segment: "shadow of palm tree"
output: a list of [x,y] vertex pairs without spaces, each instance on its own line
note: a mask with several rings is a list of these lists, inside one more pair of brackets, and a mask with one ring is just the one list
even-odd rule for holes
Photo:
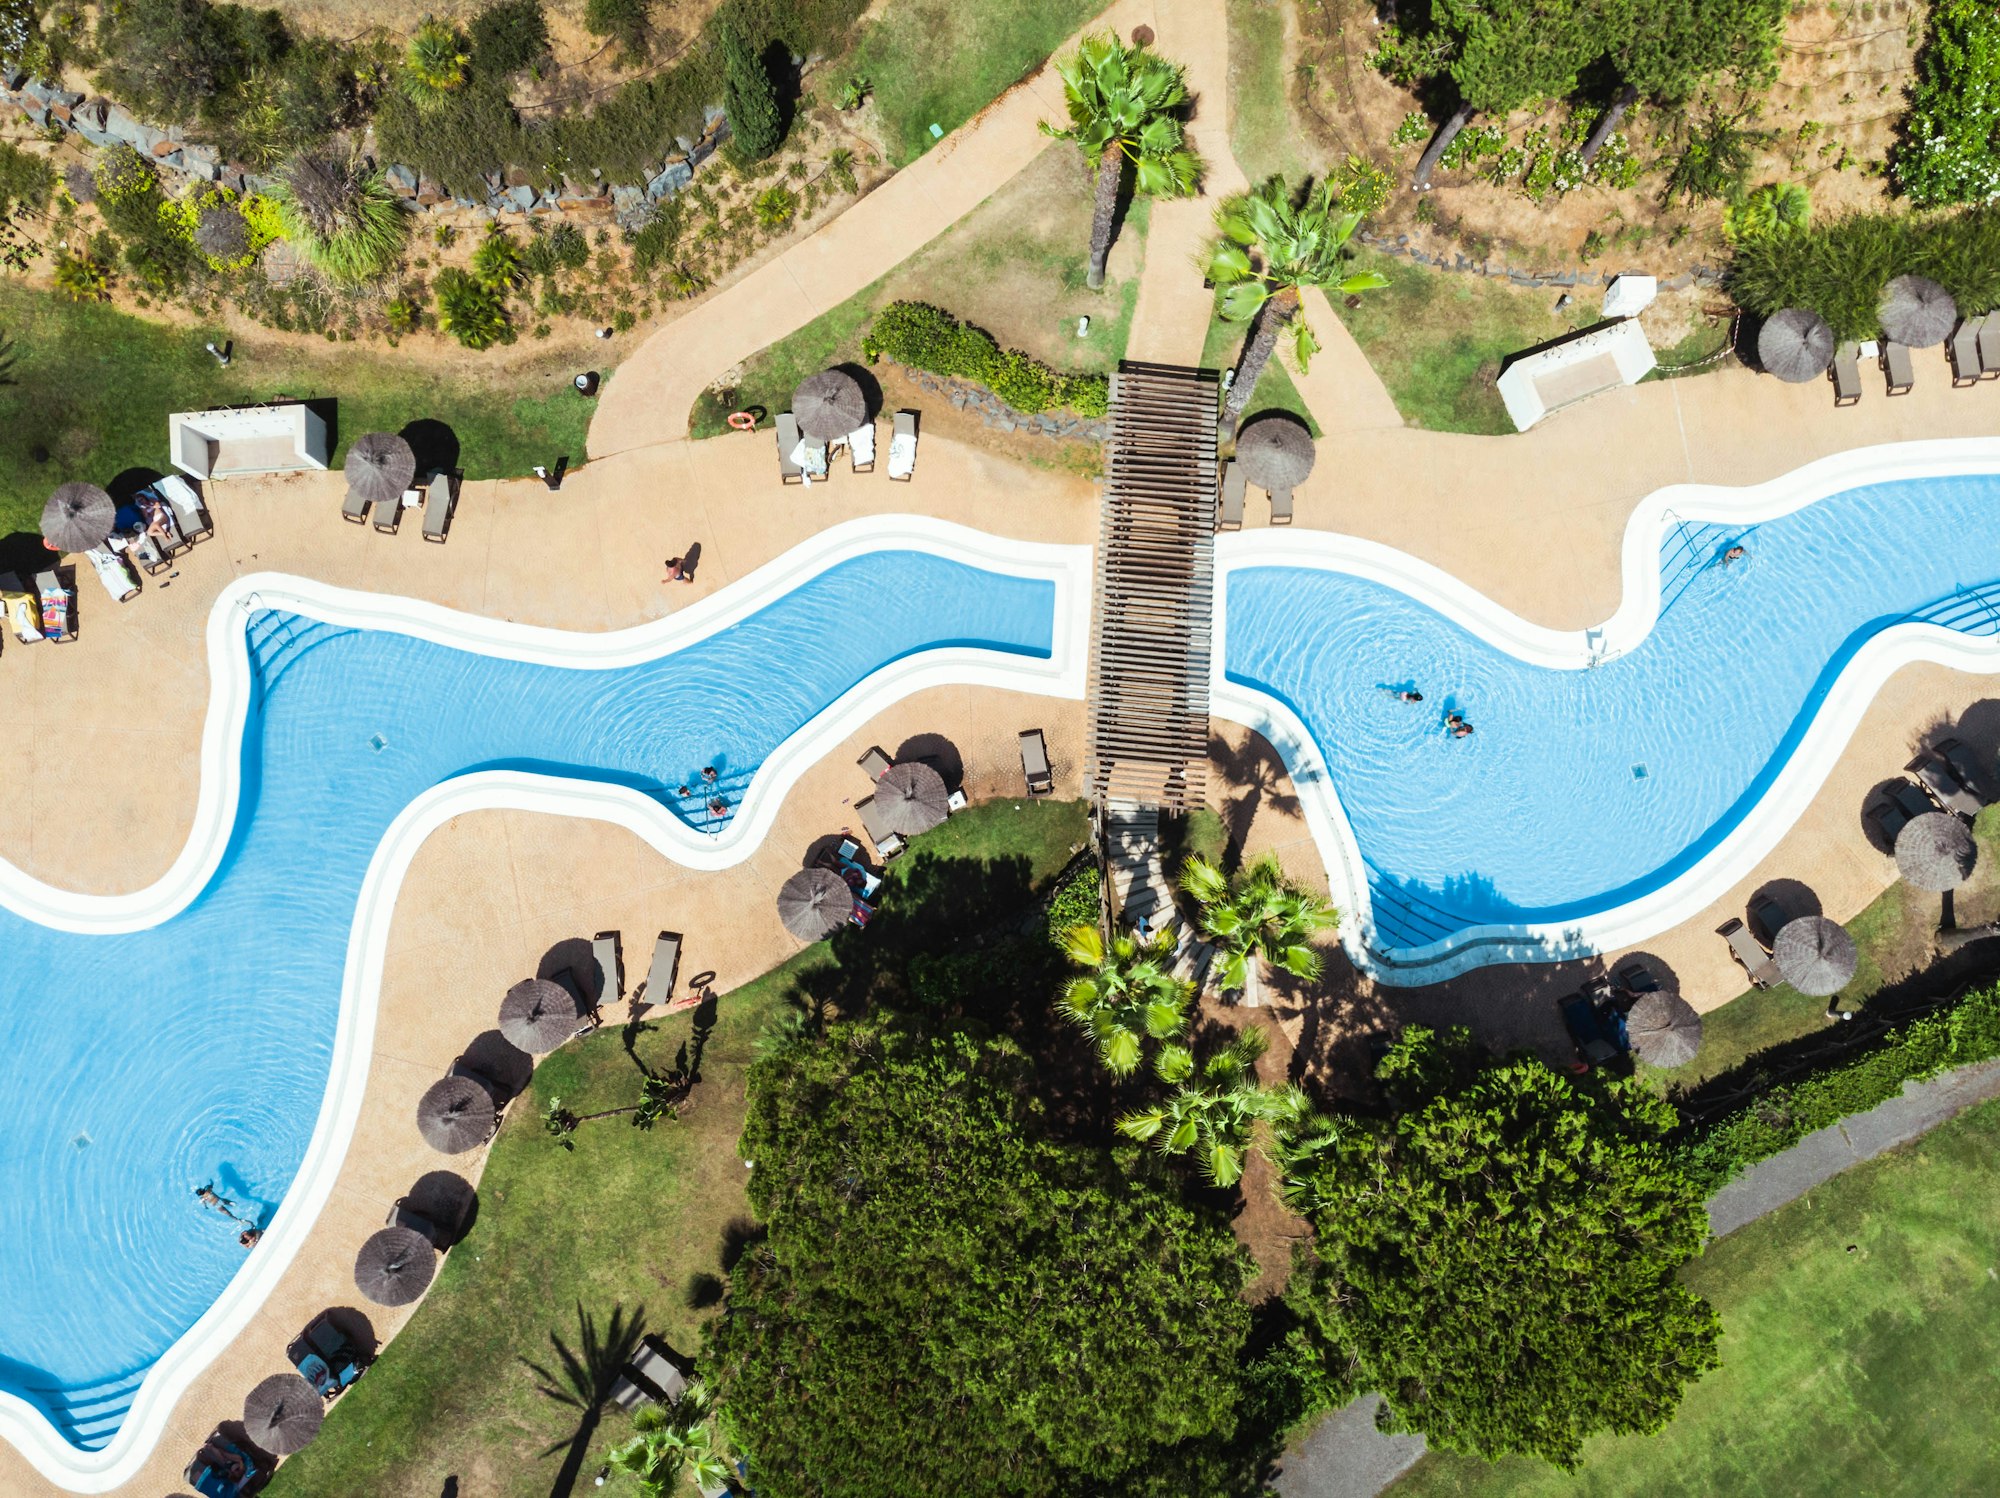
[[579,1302],[577,1309],[579,1332],[574,1350],[554,1329],[548,1334],[557,1366],[549,1368],[523,1357],[520,1361],[537,1377],[539,1393],[577,1413],[575,1432],[539,1453],[544,1457],[564,1450],[565,1458],[551,1489],[551,1498],[568,1498],[575,1488],[604,1406],[624,1364],[634,1355],[642,1337],[644,1309],[640,1307],[628,1317],[621,1306],[614,1306],[608,1323],[601,1329]]
[[1212,766],[1229,791],[1220,812],[1228,838],[1224,856],[1224,871],[1233,873],[1241,863],[1244,844],[1260,810],[1267,808],[1281,816],[1297,816],[1301,809],[1280,756],[1262,736],[1252,734],[1240,746],[1232,745],[1220,735],[1211,735],[1207,749]]

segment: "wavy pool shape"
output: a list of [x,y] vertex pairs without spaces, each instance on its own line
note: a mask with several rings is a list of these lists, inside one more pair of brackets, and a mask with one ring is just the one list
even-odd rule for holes
[[[1600,630],[1543,631],[1407,554],[1337,535],[1248,533],[1222,542],[1223,644],[1216,652],[1215,710],[1265,732],[1287,760],[1347,917],[1347,942],[1355,960],[1387,982],[1426,983],[1492,961],[1549,960],[1636,942],[1690,917],[1766,855],[1818,789],[1886,675],[1915,659],[1990,673],[2000,664],[2000,443],[1984,440],[1896,445],[1843,454],[1753,489],[1675,486],[1644,501],[1626,529],[1622,608]],[[1440,719],[1459,710],[1477,731],[1454,741]],[[1385,686],[1423,691],[1422,707],[1399,702]]]
[[[830,530],[723,592],[654,625],[596,636],[539,630],[270,575],[239,580],[216,602],[207,627],[212,686],[194,831],[170,873],[151,888],[120,896],[73,896],[0,863],[0,942],[9,953],[0,1048],[0,1431],[58,1484],[98,1492],[128,1480],[149,1451],[181,1390],[247,1322],[299,1249],[330,1190],[360,1106],[391,912],[403,873],[429,830],[468,810],[505,805],[619,822],[683,865],[719,869],[751,854],[804,766],[893,700],[932,685],[975,683],[1080,698],[1088,602],[1088,549],[1007,542],[918,517],[876,517]],[[266,1224],[265,1240],[246,1258],[229,1224],[195,1204],[191,1187],[209,1180]],[[719,791],[733,809],[714,820],[705,805]]]

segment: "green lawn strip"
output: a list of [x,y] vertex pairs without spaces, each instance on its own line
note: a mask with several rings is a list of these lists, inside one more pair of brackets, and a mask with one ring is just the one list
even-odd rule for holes
[[893,165],[906,166],[936,142],[930,128],[934,123],[948,136],[1027,75],[1103,8],[1097,0],[1012,0],[1006,5],[963,5],[941,0],[892,0],[877,19],[865,29],[848,64],[848,72],[869,78],[875,86],[874,101]]
[[[550,1492],[578,1420],[575,1411],[542,1393],[530,1362],[561,1373],[552,1335],[577,1350],[580,1306],[601,1336],[617,1311],[690,1356],[699,1350],[701,1323],[714,1312],[708,1276],[724,1277],[725,1245],[749,1226],[744,1166],[735,1148],[744,1116],[746,1076],[758,1037],[815,976],[835,966],[831,948],[823,942],[721,998],[701,1060],[701,1080],[683,1117],[641,1132],[623,1116],[584,1121],[567,1153],[541,1128],[540,1112],[555,1096],[578,1115],[633,1103],[642,1079],[621,1029],[613,1025],[542,1060],[530,1091],[511,1106],[480,1183],[478,1218],[469,1236],[446,1259],[426,1304],[352,1391],[333,1408],[315,1445],[285,1465],[267,1491],[276,1498],[373,1498],[385,1494],[435,1494],[456,1474],[464,1491],[504,1498],[541,1498]],[[980,802],[921,838],[888,870],[885,909],[943,859],[998,866],[1020,860],[1035,891],[1044,888],[1088,834],[1081,803],[1011,800]],[[631,1039],[638,1056],[657,1072],[668,1071],[693,1034],[693,1015],[645,1023]],[[589,1446],[577,1491],[585,1491],[610,1447],[630,1434],[630,1418],[607,1411]],[[615,1475],[603,1490],[609,1498],[632,1498],[637,1484]],[[949,932],[952,910],[910,911]],[[855,933],[849,953],[871,953],[869,933]]]
[[1433,1453],[1391,1490],[1396,1498],[1499,1498],[1503,1496],[1731,1494],[1732,1498],[1915,1497],[2000,1490],[2000,1440],[1990,1412],[2000,1407],[2000,1271],[2000,1103],[1988,1103],[1935,1130],[1910,1146],[1847,1171],[1802,1199],[1720,1241],[1684,1272],[1687,1283],[1714,1302],[1724,1323],[1723,1367],[1694,1385],[1675,1420],[1658,1437],[1604,1437],[1587,1443],[1584,1469],[1570,1478],[1537,1463],[1512,1460],[1493,1464]]
[[875,309],[883,302],[888,277],[875,282],[801,328],[747,359],[733,392],[702,391],[690,416],[690,434],[696,439],[715,437],[727,431],[727,418],[733,411],[756,407],[770,415],[791,409],[793,393],[800,380],[830,365],[859,361],[861,338]]
[[[1245,418],[1272,410],[1284,411],[1299,417],[1316,437],[1322,435],[1321,429],[1306,406],[1283,363],[1283,345],[1281,340],[1280,353],[1267,364],[1245,411]],[[1245,325],[1224,321],[1219,314],[1213,315],[1205,338],[1201,361],[1202,367],[1224,369],[1232,368],[1240,357],[1246,333]]]
[[1729,344],[1731,330],[1730,323],[1718,319],[1713,325],[1706,323],[1692,330],[1671,346],[1656,350],[1657,366],[1643,378],[1649,380],[1680,378],[1708,372],[1722,367],[1722,361],[1712,357]]
[[1251,183],[1282,173],[1295,187],[1317,174],[1318,168],[1302,151],[1303,137],[1292,115],[1285,52],[1285,12],[1277,0],[1228,0],[1227,15],[1229,32],[1230,138],[1233,154]]
[[353,437],[370,430],[398,430],[417,419],[440,420],[455,431],[467,479],[517,476],[566,454],[580,465],[593,404],[570,389],[565,369],[479,381],[402,362],[395,350],[329,345],[325,352],[284,345],[250,332],[237,338],[232,365],[220,368],[202,345],[226,338],[218,327],[167,327],[99,305],[77,305],[11,280],[0,282],[0,327],[16,347],[13,383],[0,389],[0,532],[36,528],[46,495],[60,482],[78,478],[103,483],[129,467],[167,467],[167,417],[170,413],[288,396],[336,401],[337,467]]

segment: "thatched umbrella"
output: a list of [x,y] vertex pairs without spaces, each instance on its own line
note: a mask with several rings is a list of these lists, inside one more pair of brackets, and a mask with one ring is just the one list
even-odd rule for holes
[[82,482],[70,482],[58,486],[45,506],[42,517],[42,535],[51,548],[64,553],[81,552],[102,545],[112,531],[116,516],[116,506],[110,495],[98,486]]
[[904,837],[913,836],[940,825],[949,815],[949,794],[942,778],[936,770],[920,761],[908,760],[893,765],[878,781],[874,799],[885,826]]
[[487,1090],[471,1077],[447,1076],[432,1085],[419,1101],[417,1112],[418,1127],[426,1142],[442,1153],[457,1154],[476,1148],[492,1136],[495,1116],[493,1101]]
[[542,1054],[553,1050],[574,1034],[580,1017],[576,998],[560,985],[546,979],[529,979],[516,984],[509,990],[500,1009],[499,1028],[506,1039],[529,1053]]
[[415,476],[416,460],[409,443],[399,435],[381,432],[362,434],[350,447],[344,467],[350,490],[372,504],[399,497],[409,488]]
[[1677,994],[1656,991],[1642,994],[1626,1014],[1627,1033],[1631,1046],[1640,1059],[1655,1067],[1668,1068],[1683,1065],[1694,1058],[1699,1046],[1702,1027],[1700,1016],[1686,1000]]
[[1906,823],[1896,837],[1895,856],[1902,877],[1917,888],[1940,893],[1957,889],[1971,876],[1977,860],[1976,844],[1964,823],[1956,816],[1939,811],[1921,815]]
[[251,1391],[245,1402],[243,1420],[250,1442],[267,1452],[281,1456],[297,1452],[309,1444],[320,1431],[325,1406],[319,1392],[301,1375],[287,1372],[266,1378]]
[[1835,337],[1829,325],[1813,312],[1791,307],[1776,313],[1764,322],[1758,334],[1757,347],[1759,362],[1764,370],[1787,382],[1804,383],[1821,377],[1829,367],[1835,350]]
[[1921,276],[1903,275],[1889,281],[1883,291],[1879,307],[1879,317],[1883,331],[1892,340],[1913,347],[1930,347],[1943,343],[1958,321],[1957,307],[1949,294],[1939,283]]
[[1248,482],[1268,491],[1288,492],[1304,481],[1315,465],[1315,446],[1308,430],[1294,419],[1280,415],[1266,415],[1244,426],[1237,437],[1236,458]]
[[1777,934],[1772,954],[1786,981],[1801,993],[1816,996],[1832,996],[1846,986],[1854,977],[1859,957],[1851,937],[1840,925],[1822,916],[1809,916],[1791,920]]
[[355,1285],[371,1302],[388,1307],[400,1307],[418,1300],[436,1273],[437,1252],[428,1239],[411,1228],[387,1227],[372,1235],[362,1246],[355,1264]]
[[853,891],[838,872],[816,867],[802,870],[790,877],[781,888],[777,900],[778,913],[787,930],[801,941],[810,943],[831,935],[849,920],[854,910]]
[[830,368],[803,381],[794,390],[792,409],[801,431],[808,437],[821,441],[843,437],[860,427],[867,418],[866,398],[859,383],[851,376]]

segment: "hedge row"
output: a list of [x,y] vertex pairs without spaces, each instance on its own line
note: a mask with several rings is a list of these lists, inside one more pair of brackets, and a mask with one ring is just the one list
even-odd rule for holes
[[1786,1149],[1810,1133],[1867,1110],[1899,1094],[1905,1081],[1922,1081],[1959,1066],[2000,1057],[2000,985],[1971,993],[1947,1010],[1924,1017],[1886,1035],[1881,1047],[1803,1080],[1778,1087],[1695,1133],[1684,1145],[1684,1167],[1710,1195],[1751,1166]]
[[895,302],[881,310],[863,341],[863,351],[871,362],[885,356],[901,364],[939,375],[961,377],[981,383],[1018,412],[1033,414],[1061,407],[1087,417],[1102,417],[1108,410],[1108,378],[1103,375],[1061,373],[1017,350],[1003,350],[990,334],[935,307],[915,302]]

